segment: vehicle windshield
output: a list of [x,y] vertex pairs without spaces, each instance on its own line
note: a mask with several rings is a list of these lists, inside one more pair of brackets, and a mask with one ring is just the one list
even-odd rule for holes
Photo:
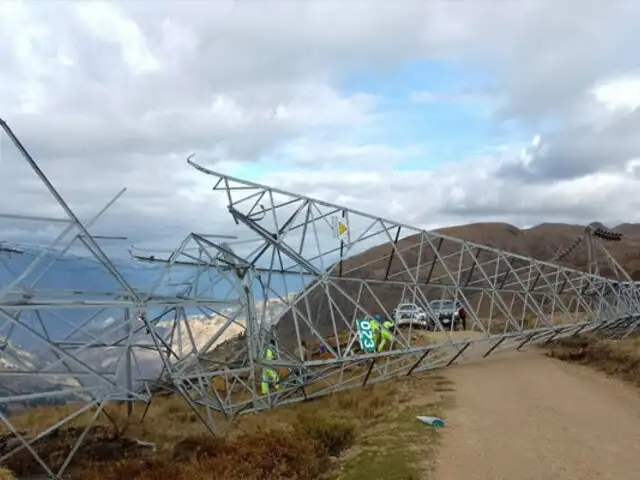
[[450,310],[454,309],[454,302],[449,300],[446,300],[442,301],[435,301],[431,302],[431,306],[433,309],[440,310]]
[[415,305],[411,304],[403,304],[398,307],[399,310],[413,310],[418,309],[420,308]]

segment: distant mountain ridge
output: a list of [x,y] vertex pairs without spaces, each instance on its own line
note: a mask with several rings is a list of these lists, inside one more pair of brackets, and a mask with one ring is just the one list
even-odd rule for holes
[[[539,260],[550,261],[559,250],[569,245],[579,236],[583,234],[586,226],[581,225],[558,223],[543,223],[530,228],[522,229],[506,223],[494,223],[481,222],[438,229],[437,232],[502,250],[534,258]],[[624,235],[621,242],[606,242],[607,251],[623,266],[634,280],[640,280],[640,223],[623,223],[613,228],[607,227],[600,222],[592,222]],[[564,262],[559,262],[567,267],[583,270],[587,268],[587,263],[586,249],[578,251]]]

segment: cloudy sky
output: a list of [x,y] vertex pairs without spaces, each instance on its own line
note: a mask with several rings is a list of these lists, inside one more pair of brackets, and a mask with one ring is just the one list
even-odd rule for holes
[[[125,185],[129,190],[92,230],[98,234],[125,235],[139,248],[171,247],[189,232],[220,232],[228,222],[221,197],[211,192],[212,180],[186,165],[185,157],[196,152],[195,161],[222,172],[328,200],[427,228],[473,221],[505,221],[524,227],[545,221],[604,222],[640,221],[640,52],[640,2],[605,1],[344,1],[206,1],[46,2],[0,2],[0,116],[7,121],[81,219],[89,219]],[[4,136],[0,142],[0,211],[12,213],[60,215]],[[17,239],[28,227],[4,226],[5,235]]]

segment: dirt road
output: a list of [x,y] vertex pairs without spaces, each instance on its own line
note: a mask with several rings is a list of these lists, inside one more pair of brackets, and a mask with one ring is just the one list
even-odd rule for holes
[[584,367],[564,363],[545,357],[539,351],[505,354],[478,363],[459,366],[444,373],[454,384],[456,404],[447,414],[447,427],[442,432],[442,445],[434,478],[438,480],[592,480],[632,480],[640,478],[640,396],[634,388]]

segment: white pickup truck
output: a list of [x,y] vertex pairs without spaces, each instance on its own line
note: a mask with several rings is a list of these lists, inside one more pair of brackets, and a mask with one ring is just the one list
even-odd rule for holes
[[407,325],[411,325],[415,327],[426,328],[428,327],[428,323],[427,314],[424,309],[413,303],[400,303],[392,312],[392,317],[395,325],[399,327]]

